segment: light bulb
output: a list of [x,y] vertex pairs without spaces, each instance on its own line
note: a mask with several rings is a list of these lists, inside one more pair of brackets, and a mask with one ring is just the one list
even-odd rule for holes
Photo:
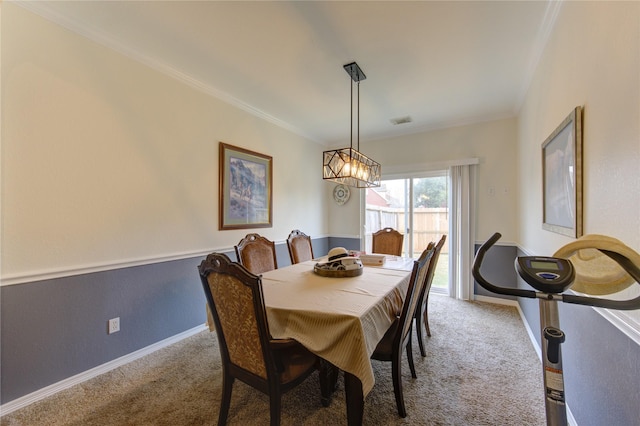
[[345,164],[343,168],[344,172],[344,175],[350,175],[351,165],[349,162],[345,162]]

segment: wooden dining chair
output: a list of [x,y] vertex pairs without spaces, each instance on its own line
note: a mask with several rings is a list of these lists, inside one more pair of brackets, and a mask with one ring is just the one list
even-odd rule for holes
[[404,235],[392,228],[386,227],[372,234],[372,253],[385,254],[400,256],[402,255],[403,243]]
[[415,314],[416,330],[421,356],[425,357],[426,353],[423,340],[423,323],[427,336],[431,338],[431,334],[428,319],[428,301],[430,289],[432,284],[440,253],[446,240],[446,235],[443,235],[436,245],[432,242],[430,242],[427,248],[431,247],[434,248],[434,253],[427,272],[426,281],[422,288]]
[[298,230],[293,230],[289,235],[287,239],[287,244],[292,264],[296,264],[302,262],[314,259],[311,239],[309,236]]
[[397,408],[399,415],[403,418],[407,416],[404,400],[402,387],[401,366],[403,348],[405,348],[411,372],[413,378],[417,377],[413,360],[411,339],[413,319],[418,300],[418,296],[425,281],[427,271],[435,250],[430,250],[424,250],[419,259],[414,262],[409,284],[401,312],[396,318],[376,347],[371,358],[375,360],[392,362],[392,377]]
[[[226,425],[231,399],[233,382],[237,379],[268,395],[270,402],[270,425],[280,425],[281,409],[281,396],[301,383],[319,367],[319,358],[293,339],[272,339],[269,331],[263,295],[261,277],[250,272],[237,262],[232,262],[225,254],[211,253],[199,266],[199,272],[205,295],[213,317],[220,350],[223,368],[223,387],[218,422],[219,426]],[[321,393],[325,396],[321,385]]]
[[277,269],[277,261],[275,247],[275,243],[256,233],[248,233],[235,247],[235,252],[239,263],[248,269],[252,273],[258,275],[271,270]]

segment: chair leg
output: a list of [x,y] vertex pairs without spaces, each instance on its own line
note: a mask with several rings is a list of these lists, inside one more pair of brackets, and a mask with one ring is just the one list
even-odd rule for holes
[[406,347],[407,355],[407,357],[410,368],[412,378],[417,378],[413,357],[412,342],[412,341],[410,336]]
[[320,363],[319,376],[321,391],[321,402],[324,407],[328,407],[330,404],[332,395],[336,388],[339,370],[336,366],[321,358]]
[[428,319],[428,309],[426,305],[423,316],[424,314],[424,324],[426,329],[426,333],[428,337],[431,337],[431,334]]
[[422,357],[426,357],[426,353],[423,340],[422,322],[420,318],[422,317],[422,310],[419,308],[417,309],[415,318],[416,330],[417,337],[420,351]]
[[407,414],[404,402],[402,385],[401,378],[401,352],[396,356],[394,355],[392,362],[392,377],[393,381],[394,391],[396,402],[397,407],[400,417],[405,418]]
[[232,390],[233,384],[235,379],[231,376],[225,372],[223,375],[223,387],[221,401],[220,410],[219,415],[218,426],[222,426],[226,425],[230,404],[232,394]]

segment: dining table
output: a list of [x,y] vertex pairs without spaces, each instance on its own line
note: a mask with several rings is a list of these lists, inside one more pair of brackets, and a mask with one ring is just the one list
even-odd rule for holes
[[361,425],[364,411],[364,399],[374,386],[375,378],[370,358],[377,345],[401,310],[408,286],[414,259],[388,256],[382,266],[364,266],[361,275],[337,278],[322,276],[314,272],[314,267],[319,260],[312,260],[262,273],[262,286],[270,332],[273,338],[293,338],[324,360],[344,372],[348,425]]

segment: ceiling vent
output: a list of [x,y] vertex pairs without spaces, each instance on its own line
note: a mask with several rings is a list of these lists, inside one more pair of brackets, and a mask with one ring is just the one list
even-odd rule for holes
[[395,118],[390,120],[390,121],[393,125],[397,125],[404,124],[412,122],[412,118],[409,116],[404,116],[406,117]]

